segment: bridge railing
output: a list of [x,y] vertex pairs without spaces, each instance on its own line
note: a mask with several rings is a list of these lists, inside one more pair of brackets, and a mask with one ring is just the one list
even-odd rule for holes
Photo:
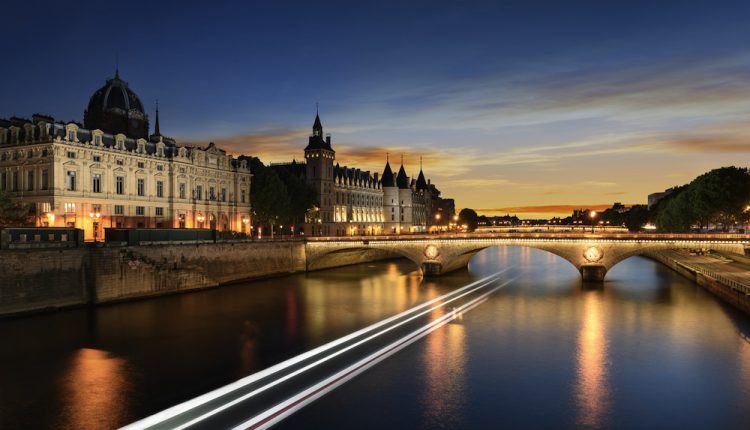
[[414,240],[469,239],[546,239],[554,240],[575,239],[620,240],[645,241],[746,241],[750,242],[750,234],[728,233],[619,233],[601,232],[597,233],[585,232],[535,232],[531,233],[521,232],[516,233],[502,232],[475,232],[471,233],[425,233],[361,236],[306,236],[307,241],[363,241],[374,240],[381,241],[385,240],[402,241]]

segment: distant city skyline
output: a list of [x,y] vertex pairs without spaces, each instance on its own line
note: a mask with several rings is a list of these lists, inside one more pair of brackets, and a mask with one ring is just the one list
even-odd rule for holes
[[300,159],[319,101],[324,130],[334,135],[338,162],[383,173],[386,152],[397,158],[402,152],[409,176],[418,174],[420,156],[424,157],[424,169],[445,195],[456,198],[458,207],[472,207],[488,214],[515,214],[529,218],[569,215],[573,207],[609,208],[614,201],[645,204],[648,194],[687,182],[709,169],[727,165],[746,166],[750,148],[750,28],[746,24],[750,5],[744,2],[626,2],[493,2],[466,4],[426,2],[359,4],[340,2],[236,5],[214,2],[209,9],[183,3],[179,7],[133,2],[113,16],[108,3],[6,5],[5,59],[10,66],[0,69],[1,117],[49,114],[62,121],[82,121],[89,94],[113,76],[118,56],[120,74],[142,99],[153,123],[155,102],[159,99],[161,132],[183,143],[205,144],[211,140],[232,153],[254,155],[269,163]]

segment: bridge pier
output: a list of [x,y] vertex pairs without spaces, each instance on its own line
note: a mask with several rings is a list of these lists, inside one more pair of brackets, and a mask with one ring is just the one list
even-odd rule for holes
[[437,262],[423,262],[421,266],[422,271],[424,276],[429,277],[436,277],[441,275],[442,271],[442,265]]
[[603,265],[599,264],[586,264],[580,266],[580,272],[582,276],[582,280],[585,282],[603,282],[605,276],[607,271],[607,267]]

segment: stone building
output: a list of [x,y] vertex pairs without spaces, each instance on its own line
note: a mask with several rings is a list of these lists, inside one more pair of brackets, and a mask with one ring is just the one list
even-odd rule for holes
[[48,116],[34,115],[31,119],[13,118],[0,121],[0,188],[9,192],[28,206],[38,226],[70,226],[84,229],[86,238],[94,238],[94,222],[97,221],[97,237],[103,237],[103,227],[177,228],[210,228],[220,230],[247,231],[250,224],[250,171],[245,161],[237,160],[211,143],[203,148],[180,146],[172,139],[161,135],[157,108],[154,134],[148,136],[148,118],[139,97],[117,75],[92,95],[85,115],[85,127],[75,122],[61,123]]
[[317,114],[305,151],[305,163],[292,162],[271,165],[276,169],[285,169],[303,179],[315,189],[319,198],[319,207],[310,212],[303,229],[306,235],[333,235],[337,236],[356,235],[397,234],[427,231],[432,214],[435,188],[426,179],[421,169],[417,180],[410,180],[402,164],[397,176],[393,174],[388,160],[382,176],[356,168],[342,166],[336,162],[335,152],[331,145],[331,135],[324,135],[320,118]]

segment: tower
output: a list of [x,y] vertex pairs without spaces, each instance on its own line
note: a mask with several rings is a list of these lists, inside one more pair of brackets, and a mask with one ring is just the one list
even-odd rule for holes
[[330,135],[324,137],[322,124],[317,111],[308,145],[305,149],[306,169],[307,182],[316,190],[319,198],[319,210],[318,219],[313,220],[310,233],[316,235],[330,235],[333,221],[334,192],[333,171],[335,152],[332,148]]
[[383,193],[383,211],[384,231],[386,234],[391,233],[400,233],[400,228],[401,210],[399,194],[399,189],[396,185],[395,176],[392,170],[387,155],[387,159],[381,182],[381,186]]

